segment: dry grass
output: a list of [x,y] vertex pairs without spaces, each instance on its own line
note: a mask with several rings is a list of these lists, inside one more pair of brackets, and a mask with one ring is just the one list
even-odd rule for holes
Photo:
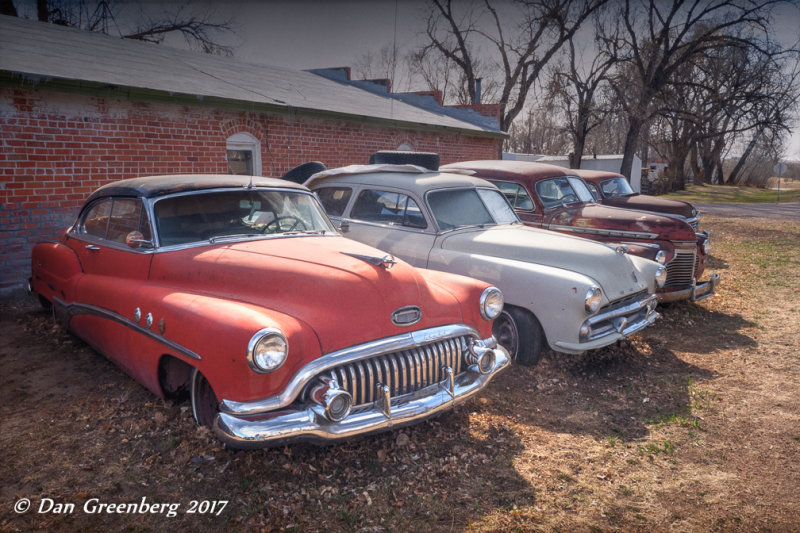
[[[237,530],[418,531],[498,530],[587,531],[637,530],[642,531],[797,531],[800,527],[800,326],[800,275],[800,223],[753,219],[724,220],[708,216],[702,224],[713,233],[712,267],[724,274],[718,295],[701,303],[669,305],[656,325],[618,346],[580,356],[547,356],[536,369],[517,368],[501,376],[483,396],[435,420],[399,432],[365,438],[330,447],[297,446],[253,452],[224,451],[208,432],[194,426],[187,404],[162,403],[81,342],[53,326],[48,316],[25,302],[5,305],[1,327],[2,401],[0,529],[139,530],[222,528]],[[148,502],[180,502],[179,516],[86,515],[80,508],[91,497],[110,503],[138,502],[145,496]],[[31,498],[35,510],[43,498],[77,505],[73,515],[14,513],[13,504],[22,497]],[[184,514],[191,500],[230,500],[221,516]]]

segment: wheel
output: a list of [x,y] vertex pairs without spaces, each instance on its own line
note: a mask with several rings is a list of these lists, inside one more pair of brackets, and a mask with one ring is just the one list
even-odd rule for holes
[[[306,230],[307,228],[304,222],[295,216],[288,215],[286,216],[280,216],[266,224],[262,230],[262,233],[274,233],[279,230],[283,232],[291,231],[299,227],[300,230]],[[288,224],[284,224],[285,221]]]
[[440,158],[437,153],[423,152],[387,151],[379,151],[370,156],[370,164],[408,164],[421,166],[430,170],[439,170]]
[[506,307],[494,322],[493,327],[493,334],[500,345],[507,349],[513,361],[526,366],[535,366],[541,357],[544,343],[544,333],[537,319],[527,311],[512,307]]
[[311,161],[292,168],[280,178],[294,183],[303,184],[313,174],[326,170],[326,166],[322,163],[317,161]]
[[191,386],[190,395],[193,417],[199,425],[211,427],[215,418],[219,411],[219,404],[215,394],[208,381],[197,369],[193,369],[191,376]]

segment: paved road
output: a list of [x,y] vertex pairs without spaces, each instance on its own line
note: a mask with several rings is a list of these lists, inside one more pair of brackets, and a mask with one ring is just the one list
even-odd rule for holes
[[695,207],[705,214],[720,216],[741,217],[781,218],[796,219],[800,220],[800,202],[796,201],[791,202],[771,203],[743,204],[720,203],[714,204],[706,204],[692,203]]

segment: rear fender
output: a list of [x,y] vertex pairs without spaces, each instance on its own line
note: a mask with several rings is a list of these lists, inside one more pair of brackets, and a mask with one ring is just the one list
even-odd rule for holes
[[31,291],[43,297],[52,303],[55,298],[65,301],[74,301],[74,288],[78,279],[83,272],[81,263],[75,251],[61,242],[44,242],[35,245],[32,252],[31,265]]

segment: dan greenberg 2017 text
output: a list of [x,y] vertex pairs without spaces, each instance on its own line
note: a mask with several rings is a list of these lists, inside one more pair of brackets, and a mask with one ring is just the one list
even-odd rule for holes
[[[175,517],[181,509],[181,503],[154,503],[148,502],[146,497],[142,497],[140,501],[128,503],[110,503],[102,502],[97,498],[89,498],[82,505],[82,511],[87,514],[161,514],[167,517]],[[228,500],[191,500],[182,514],[211,514],[219,516],[228,504]],[[77,508],[75,503],[58,503],[50,498],[42,498],[37,509],[38,514],[73,514]]]

